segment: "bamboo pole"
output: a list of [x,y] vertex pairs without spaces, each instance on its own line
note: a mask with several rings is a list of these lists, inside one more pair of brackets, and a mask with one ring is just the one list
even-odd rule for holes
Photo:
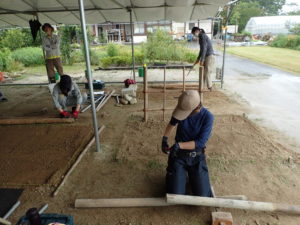
[[165,110],[166,104],[166,67],[164,67],[164,82],[163,97],[163,121],[165,121],[165,112],[166,108]]
[[[79,163],[83,157],[87,152],[93,144],[95,141],[95,135],[86,146],[85,148],[80,154],[74,163],[70,168],[63,178],[59,185],[58,186],[53,193],[53,196],[56,196],[68,178],[75,168]],[[104,130],[105,126],[104,125],[99,128],[98,132],[99,136],[103,130]]]
[[147,72],[147,67],[144,65],[143,69],[144,67],[144,121],[147,122],[148,120],[148,116],[147,112],[148,108],[148,87]]
[[247,210],[265,211],[274,212],[283,212],[287,213],[300,214],[300,205],[292,205],[276,203],[251,201],[237,200],[218,198],[213,198],[193,196],[171,194],[167,194],[167,202],[173,204],[195,205],[200,206],[218,207],[227,208],[231,208]]
[[183,67],[183,91],[185,91],[185,67]]
[[32,124],[44,124],[61,123],[73,123],[75,119],[71,118],[43,118],[29,117],[27,118],[23,117],[21,118],[0,119],[0,125],[13,125]]

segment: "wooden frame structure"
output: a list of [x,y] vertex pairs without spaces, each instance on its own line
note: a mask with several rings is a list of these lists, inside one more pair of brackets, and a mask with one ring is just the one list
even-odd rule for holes
[[[166,95],[167,91],[166,76],[166,67],[163,67],[163,91],[148,91],[148,81],[147,68],[148,67],[144,66],[144,74],[143,81],[144,91],[143,89],[144,97],[144,110],[143,108],[144,114],[144,121],[147,122],[148,120],[148,112],[151,111],[162,111],[163,113],[163,121],[165,121],[165,111],[169,110],[173,110],[173,108],[166,108]],[[149,108],[149,97],[148,99],[150,93],[163,93],[163,107],[159,109],[153,109]],[[203,103],[203,96],[204,76],[204,66],[200,66],[199,69],[199,86],[198,90],[200,95],[201,103]],[[185,66],[182,66],[183,73],[182,86],[182,91],[186,90],[186,84]]]

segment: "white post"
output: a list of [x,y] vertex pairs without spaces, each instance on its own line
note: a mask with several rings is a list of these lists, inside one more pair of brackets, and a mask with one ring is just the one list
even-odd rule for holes
[[98,124],[96,112],[94,96],[93,85],[93,81],[91,71],[90,58],[89,49],[89,45],[87,35],[86,25],[84,7],[83,0],[78,0],[80,12],[81,25],[83,34],[84,45],[85,49],[85,53],[86,67],[88,78],[89,88],[91,101],[93,120],[94,131],[96,146],[96,151],[99,152],[100,152],[100,142],[98,132]]

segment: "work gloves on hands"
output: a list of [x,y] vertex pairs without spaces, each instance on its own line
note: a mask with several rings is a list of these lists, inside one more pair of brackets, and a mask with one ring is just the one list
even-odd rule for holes
[[163,135],[162,141],[162,145],[161,149],[163,153],[168,154],[169,154],[170,150],[168,143],[168,137],[164,136]]
[[176,156],[178,151],[180,150],[180,147],[177,141],[170,149],[172,155],[175,156]]
[[162,142],[162,146],[161,148],[163,153],[168,154],[171,152],[171,153],[176,155],[176,153],[180,148],[179,144],[177,142],[170,148],[168,144],[168,137],[164,136],[163,135]]
[[79,112],[80,111],[74,110],[72,113],[72,117],[76,119],[78,118]]
[[62,111],[61,113],[60,111],[60,116],[63,118],[69,118],[70,117],[70,113],[66,111]]

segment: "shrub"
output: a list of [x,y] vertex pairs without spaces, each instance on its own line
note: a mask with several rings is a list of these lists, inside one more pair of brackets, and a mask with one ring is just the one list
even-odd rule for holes
[[90,55],[91,65],[96,65],[96,66],[100,65],[100,58],[96,51],[94,50],[90,50]]
[[128,66],[132,64],[132,62],[131,57],[125,56],[115,56],[113,57],[105,57],[100,60],[102,68],[106,68],[110,66]]
[[17,61],[20,62],[26,66],[39,65],[45,64],[44,63],[42,49],[37,47],[25,47],[27,48],[23,48],[15,50],[12,54],[12,58]]
[[107,45],[107,55],[111,57],[117,56],[118,54],[118,50],[116,45],[111,43]]
[[25,46],[25,40],[24,42],[26,35],[19,29],[10,29],[12,30],[7,30],[2,34],[3,36],[1,39],[1,45],[2,47],[6,47],[10,49],[10,50],[14,50]]
[[288,48],[298,50],[299,50],[300,42],[300,35],[279,35],[269,44],[271,47]]
[[73,63],[77,63],[84,62],[85,58],[84,60],[84,55],[83,55],[81,50],[73,50],[71,53],[71,60]]
[[0,51],[0,71],[10,71],[11,69],[11,65],[12,67],[13,60],[11,56],[11,51],[7,48],[2,48]]
[[197,54],[192,52],[186,52],[184,56],[184,61],[191,63],[195,62],[197,58]]

